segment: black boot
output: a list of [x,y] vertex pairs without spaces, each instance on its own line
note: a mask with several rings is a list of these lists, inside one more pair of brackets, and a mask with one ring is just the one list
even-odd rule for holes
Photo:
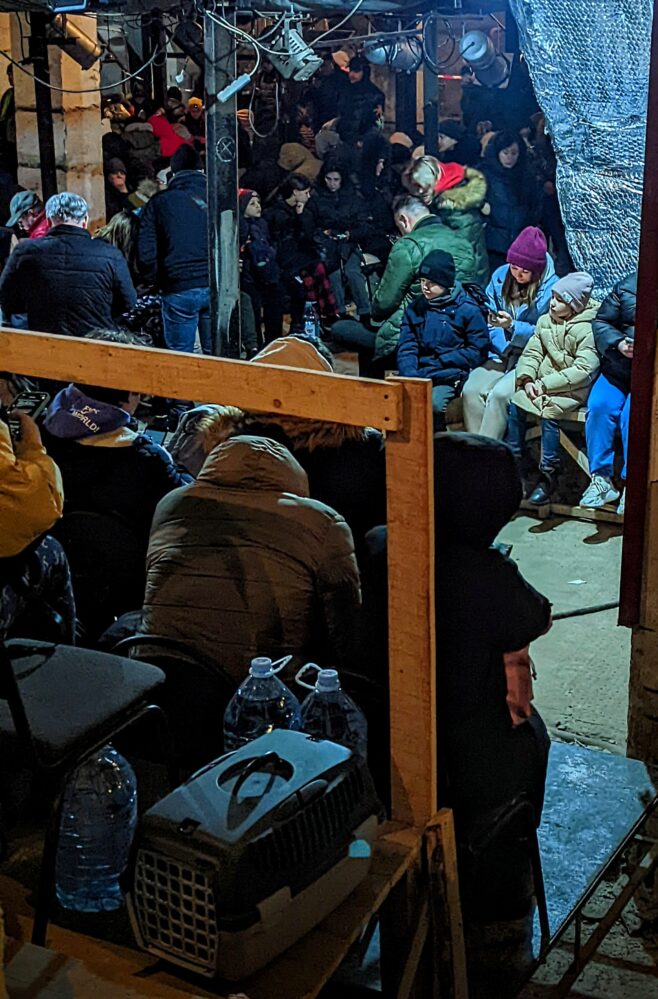
[[555,482],[555,478],[554,473],[542,470],[540,478],[534,490],[528,498],[528,502],[533,505],[540,506],[550,503]]

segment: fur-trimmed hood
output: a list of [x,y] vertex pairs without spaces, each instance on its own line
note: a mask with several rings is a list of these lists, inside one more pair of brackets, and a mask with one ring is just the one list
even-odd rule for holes
[[268,426],[272,426],[272,436],[288,445],[292,451],[299,450],[313,451],[317,448],[338,448],[347,441],[365,441],[374,436],[381,437],[380,432],[372,428],[363,428],[321,421],[308,420],[276,414],[246,413],[234,406],[206,405],[195,407],[184,415],[168,448],[177,463],[182,465],[193,475],[198,475],[207,455],[219,444],[240,433],[252,433],[258,428],[258,433],[265,433]]

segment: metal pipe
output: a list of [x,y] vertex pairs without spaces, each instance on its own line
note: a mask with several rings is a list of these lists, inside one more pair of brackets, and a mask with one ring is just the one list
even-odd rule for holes
[[44,202],[57,192],[56,158],[54,136],[52,102],[50,86],[49,60],[46,35],[47,16],[41,13],[30,12],[30,39],[29,43],[30,57],[35,78],[35,101],[40,163],[42,195]]

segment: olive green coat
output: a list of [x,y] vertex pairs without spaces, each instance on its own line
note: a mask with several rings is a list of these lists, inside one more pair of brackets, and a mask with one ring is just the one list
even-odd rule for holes
[[408,305],[421,294],[419,275],[420,264],[431,251],[439,249],[448,253],[455,259],[456,279],[461,282],[473,282],[477,271],[474,252],[466,237],[456,230],[445,225],[434,215],[428,215],[420,220],[410,233],[400,238],[394,245],[388,259],[387,265],[372,302],[372,319],[382,323],[376,334],[375,357],[379,358],[393,353],[397,348],[403,314]]

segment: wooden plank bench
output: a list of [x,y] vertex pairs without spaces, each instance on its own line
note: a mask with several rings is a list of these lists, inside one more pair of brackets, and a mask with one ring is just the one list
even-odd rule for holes
[[[538,507],[523,500],[522,509],[533,512],[541,519],[545,519],[553,515],[595,522],[623,524],[624,518],[617,513],[614,505],[610,504],[598,509],[588,509],[580,506],[551,502]],[[567,454],[590,479],[589,461],[586,453],[573,438],[576,433],[582,433],[586,422],[586,408],[582,407],[559,420],[560,432],[560,444]],[[530,414],[530,419],[534,421],[534,425],[529,426],[526,435],[526,441],[531,441],[539,438],[541,433],[538,418]]]

